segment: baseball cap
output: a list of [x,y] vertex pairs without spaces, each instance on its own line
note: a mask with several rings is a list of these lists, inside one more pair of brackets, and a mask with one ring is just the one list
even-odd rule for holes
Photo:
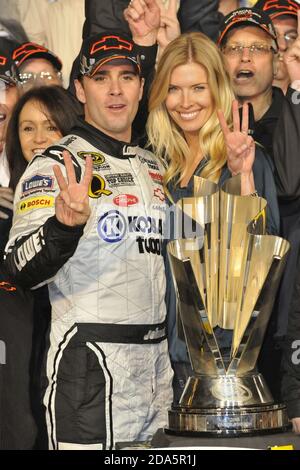
[[225,38],[225,37],[230,30],[241,25],[252,26],[258,27],[264,31],[277,43],[276,36],[276,32],[272,22],[268,14],[267,14],[262,11],[255,8],[240,8],[235,10],[224,17],[223,21],[220,28],[220,34],[217,42],[220,46]]
[[255,4],[255,8],[263,11],[269,15],[272,20],[276,18],[284,15],[288,15],[297,16],[297,12],[300,8],[300,4],[294,0],[257,0],[259,1]]
[[52,52],[45,47],[37,44],[33,42],[27,42],[22,44],[13,51],[12,55],[12,59],[14,60],[18,69],[22,65],[28,60],[31,59],[42,58],[48,60],[54,66],[56,70],[61,71],[62,67],[62,63],[60,59]]
[[83,42],[80,55],[80,74],[84,75],[93,76],[98,71],[101,66],[110,61],[116,59],[127,60],[131,61],[140,74],[140,59],[138,55],[135,51],[133,40],[123,34],[102,33],[99,35],[93,36],[86,39]]
[[10,54],[8,54],[4,53],[0,48],[0,80],[8,84],[9,85],[16,85],[16,74],[15,65],[12,59]]

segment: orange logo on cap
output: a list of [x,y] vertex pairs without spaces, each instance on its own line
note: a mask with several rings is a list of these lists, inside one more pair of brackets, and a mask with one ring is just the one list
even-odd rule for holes
[[5,65],[7,61],[7,58],[2,56],[0,56],[0,65]]
[[[117,36],[111,35],[113,36],[105,36],[102,40],[95,42],[91,48],[90,53],[90,54],[94,54],[100,50],[106,50],[115,49],[120,50],[125,49],[129,51],[131,51],[133,47],[133,45],[129,42]],[[116,44],[115,45],[110,42],[107,44],[105,43],[109,40],[116,40]]]
[[300,5],[292,0],[287,0],[288,6],[278,5],[278,0],[267,0],[263,7],[263,10],[266,11],[272,8],[286,11],[287,9],[292,10],[298,10]]
[[18,61],[20,65],[26,59],[33,54],[40,52],[44,52],[48,53],[49,52],[47,49],[42,46],[38,45],[34,43],[25,43],[14,51],[12,58],[17,61]]

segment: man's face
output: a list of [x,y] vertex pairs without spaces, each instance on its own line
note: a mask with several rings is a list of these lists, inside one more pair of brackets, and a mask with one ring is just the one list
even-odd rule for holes
[[9,85],[5,82],[0,79],[0,154],[2,151],[5,143],[7,126],[14,106],[18,99],[18,91],[16,85]]
[[275,80],[284,80],[288,77],[288,73],[284,62],[283,61],[283,54],[292,44],[297,37],[297,21],[296,17],[288,16],[284,16],[279,18],[275,18],[273,21],[277,36],[277,40],[279,49],[279,53],[276,58],[276,71]]
[[[235,94],[238,98],[250,100],[264,93],[270,89],[272,85],[274,71],[274,63],[273,65],[274,56],[273,52],[266,47],[266,51],[262,53],[251,52],[248,48],[244,48],[240,54],[227,54],[224,48],[225,63],[233,84]],[[266,33],[258,27],[247,26],[228,33],[226,45],[245,45],[243,46],[259,45],[272,46],[272,38]]]
[[114,60],[102,66],[93,77],[84,76],[81,84],[77,79],[75,82],[77,99],[84,104],[85,116],[86,121],[106,134],[118,140],[129,142],[131,139],[131,126],[138,109],[139,102],[142,96],[143,88],[143,82],[137,74],[133,65],[129,62],[124,65],[114,64]]

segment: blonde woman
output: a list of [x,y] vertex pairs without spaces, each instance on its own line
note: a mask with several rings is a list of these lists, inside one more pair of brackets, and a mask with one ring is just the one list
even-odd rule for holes
[[[252,137],[248,135],[248,105],[243,106],[241,124],[237,101],[233,101],[233,95],[228,75],[224,68],[222,58],[216,46],[205,36],[200,33],[187,33],[172,41],[166,48],[158,64],[157,71],[152,86],[149,101],[149,115],[147,128],[149,140],[156,155],[166,162],[167,168],[164,179],[165,188],[171,203],[193,194],[193,176],[197,175],[214,181],[221,185],[225,180],[236,174],[241,174],[242,186],[242,194],[246,195],[256,193],[268,200],[267,228],[270,233],[277,233],[279,229],[279,217],[275,186],[272,171],[266,157],[255,144]],[[176,378],[179,382],[179,389],[175,386],[175,402],[178,398],[188,372],[188,362],[185,346],[177,337],[175,325],[176,303],[168,264],[166,268],[169,291],[167,297],[169,320],[169,336],[170,352]]]

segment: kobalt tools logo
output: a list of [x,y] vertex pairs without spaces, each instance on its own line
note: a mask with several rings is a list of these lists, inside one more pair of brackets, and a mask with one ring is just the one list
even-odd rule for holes
[[98,227],[98,233],[101,239],[107,242],[112,243],[119,242],[124,238],[126,231],[127,224],[124,215],[117,211],[111,210],[101,216],[99,220]]
[[135,235],[138,233],[141,234],[157,234],[162,235],[163,229],[163,223],[162,219],[156,219],[152,217],[138,216],[129,216],[126,218],[119,210],[110,210],[102,215],[99,220],[97,229],[99,237],[105,241],[111,243],[119,242],[131,233]]

